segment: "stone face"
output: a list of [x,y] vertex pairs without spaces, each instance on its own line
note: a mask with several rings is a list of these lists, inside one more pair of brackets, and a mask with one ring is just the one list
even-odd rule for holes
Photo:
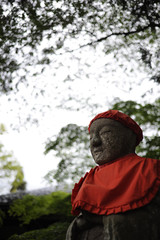
[[102,118],[103,119],[98,119],[93,122],[90,128],[90,149],[94,160],[98,165],[102,165],[108,162],[115,160],[115,159],[134,152],[135,150],[136,140],[136,136],[131,130],[115,120]]

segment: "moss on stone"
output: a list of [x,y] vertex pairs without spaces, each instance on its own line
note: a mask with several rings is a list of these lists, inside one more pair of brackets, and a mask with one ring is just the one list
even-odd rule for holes
[[69,225],[69,223],[63,222],[57,222],[45,229],[36,230],[24,233],[25,234],[19,235],[15,235],[11,236],[8,240],[65,240],[66,232]]

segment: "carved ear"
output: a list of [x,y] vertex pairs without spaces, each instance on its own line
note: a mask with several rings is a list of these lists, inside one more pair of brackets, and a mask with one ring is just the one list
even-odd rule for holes
[[136,135],[132,130],[128,129],[128,133],[126,137],[128,143],[128,147],[129,147],[131,151],[135,151],[137,144],[137,136]]

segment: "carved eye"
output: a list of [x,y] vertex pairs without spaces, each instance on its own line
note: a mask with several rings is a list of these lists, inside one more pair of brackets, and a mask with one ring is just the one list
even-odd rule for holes
[[104,130],[106,131],[102,131],[100,134],[103,136],[107,135],[112,132],[109,130]]

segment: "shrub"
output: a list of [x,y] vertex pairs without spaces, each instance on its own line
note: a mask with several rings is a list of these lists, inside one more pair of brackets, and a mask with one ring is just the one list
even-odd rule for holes
[[68,223],[64,223],[60,222],[61,223],[56,223],[52,225],[45,229],[36,230],[24,233],[25,234],[19,235],[15,235],[11,236],[8,240],[65,240],[65,237],[67,229],[69,224]]
[[10,216],[13,216],[18,218],[22,225],[25,224],[29,224],[31,220],[35,220],[44,215],[53,214],[63,216],[71,216],[71,211],[70,194],[62,192],[54,192],[48,195],[39,196],[25,195],[22,199],[18,199],[13,202],[10,207],[9,211],[8,211]]

